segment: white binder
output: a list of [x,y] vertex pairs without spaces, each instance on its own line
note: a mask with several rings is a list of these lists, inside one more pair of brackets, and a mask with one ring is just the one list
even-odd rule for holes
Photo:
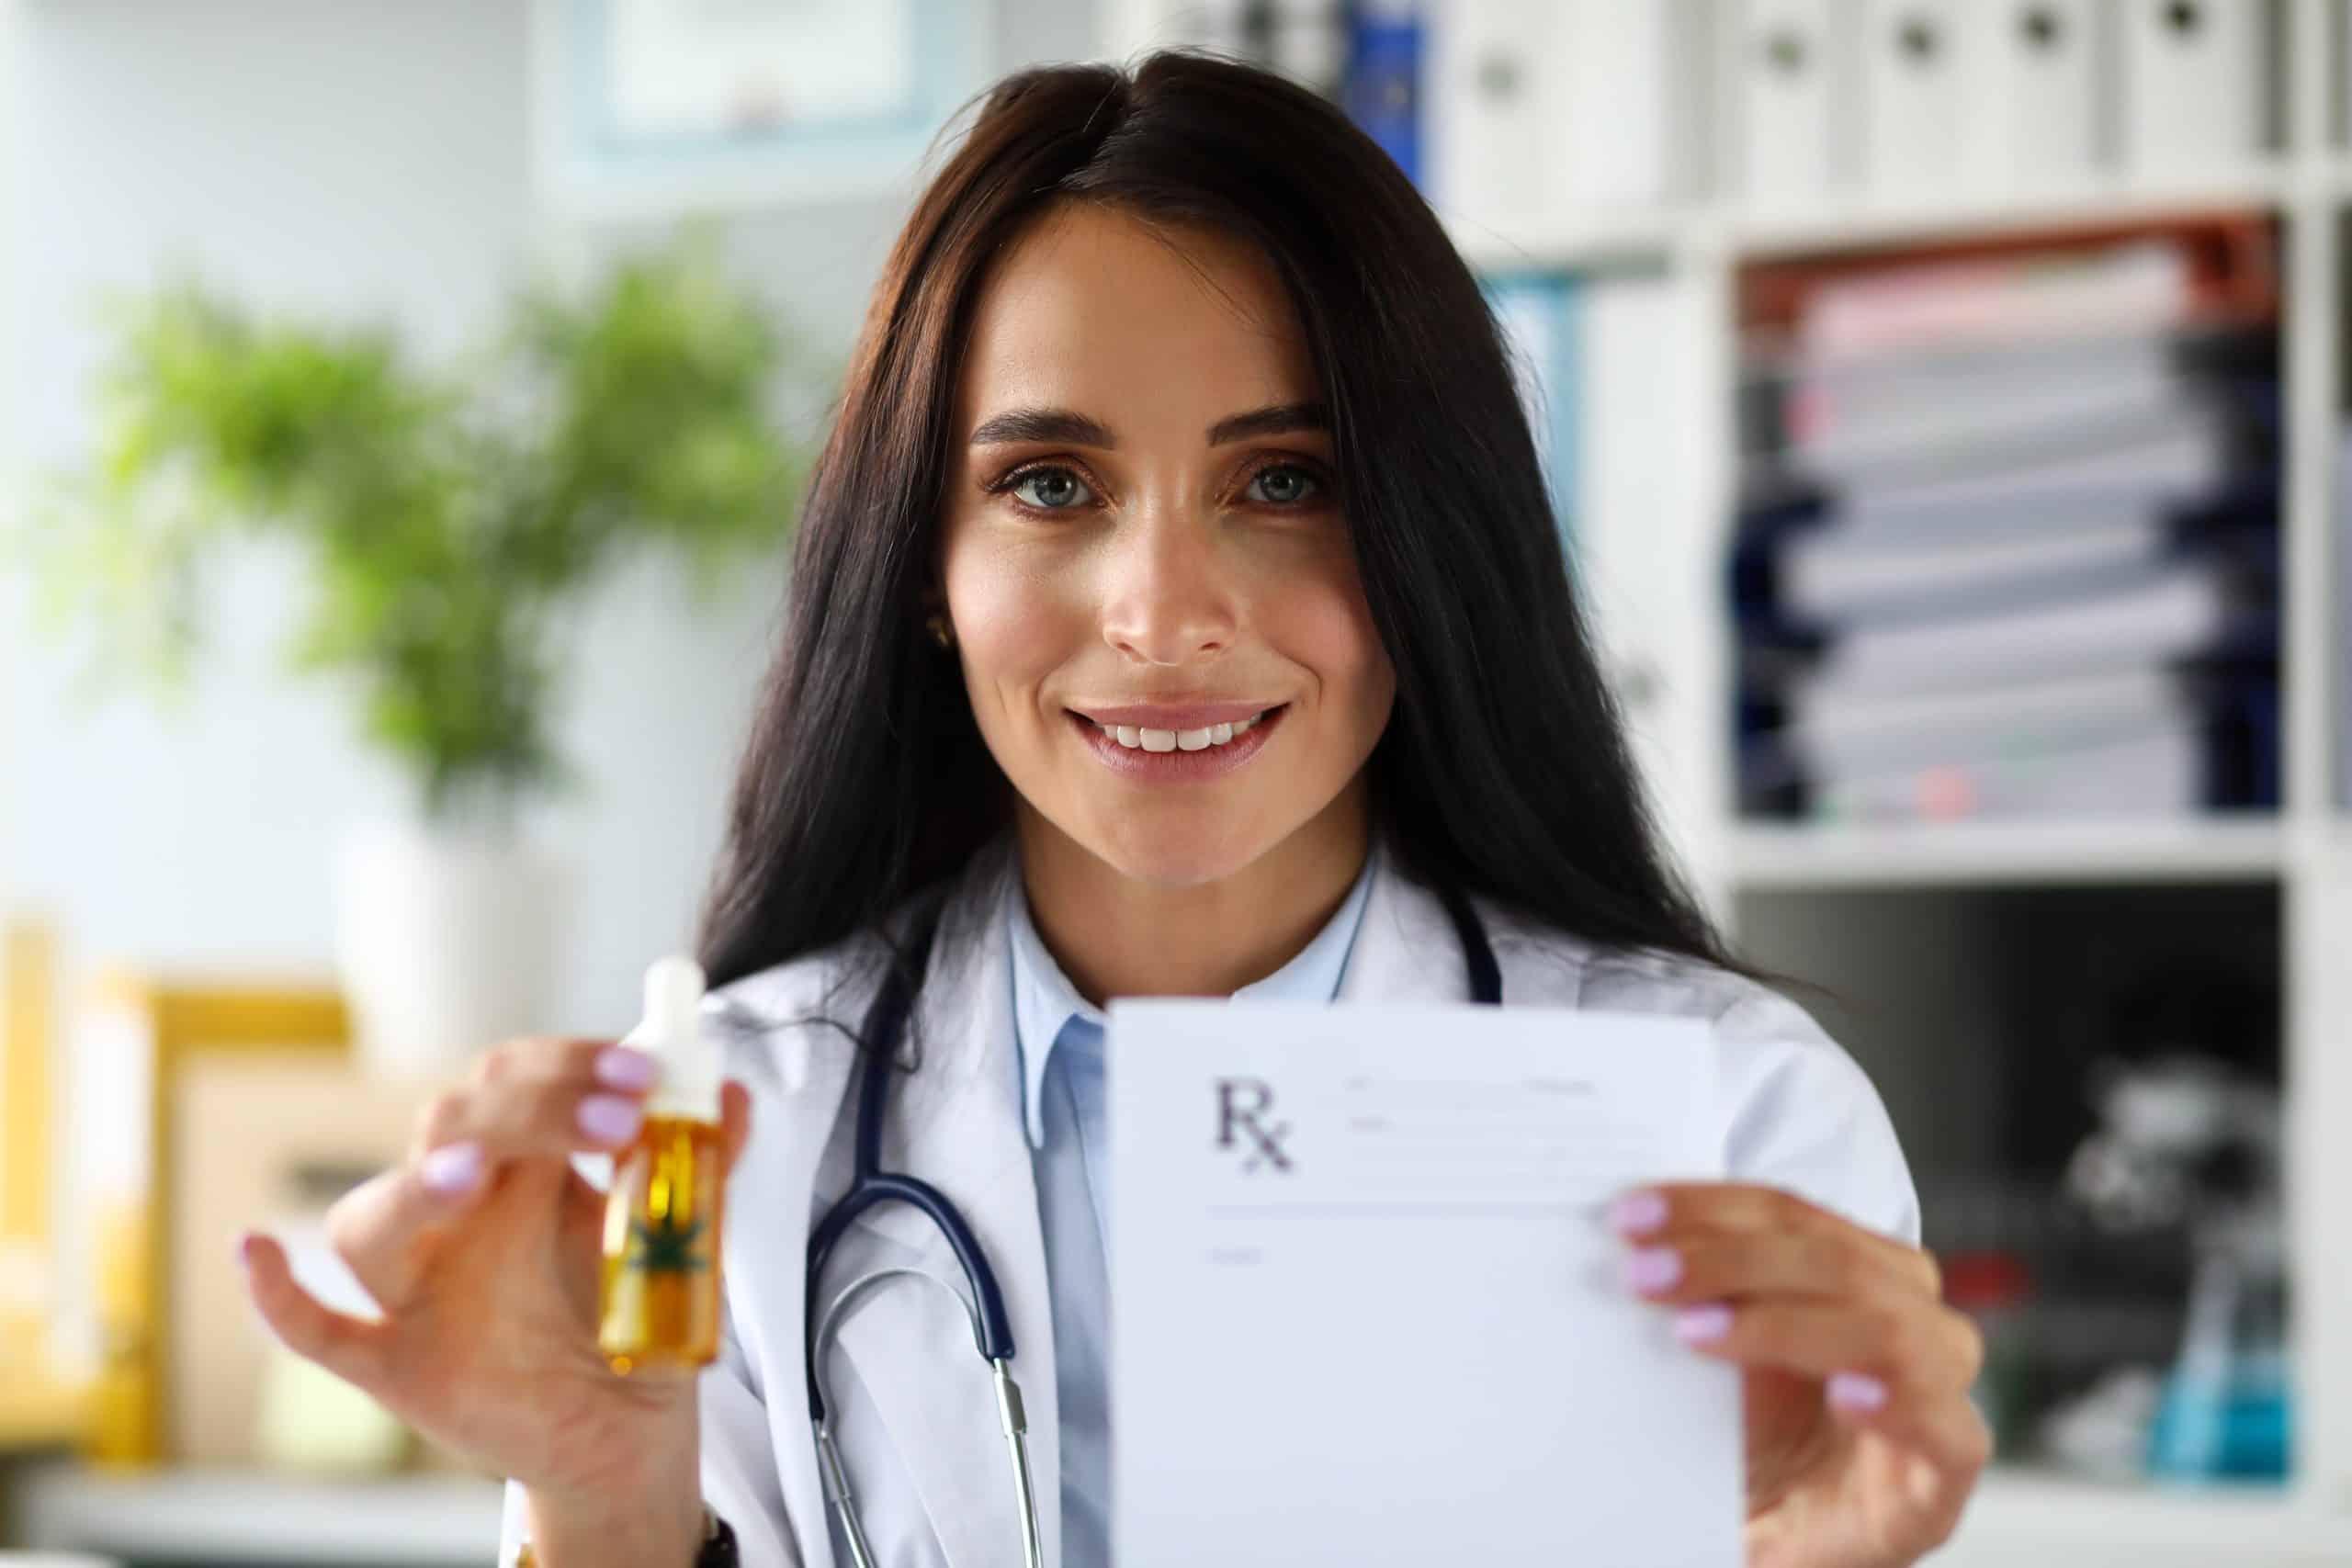
[[1558,6],[1568,29],[1559,193],[1569,204],[1655,205],[1687,186],[1694,141],[1690,126],[1699,95],[1688,90],[1701,63],[1695,50],[1696,9],[1684,0],[1560,0]]
[[1684,114],[1697,96],[1683,87],[1694,73],[1686,53],[1694,38],[1696,11],[1684,0],[1456,0],[1431,12],[1431,156],[1437,204],[1451,215],[1479,222],[1569,215],[1595,207],[1656,204],[1688,183],[1693,141]]
[[1482,223],[1524,219],[1552,212],[1565,120],[1566,44],[1570,41],[1566,8],[1545,0],[1454,0],[1431,13],[1429,40],[1429,153],[1435,205],[1449,216]]
[[1268,62],[1274,70],[1329,96],[1340,93],[1346,74],[1349,47],[1349,20],[1341,0],[1275,0],[1271,8]]
[[1726,35],[1725,87],[1735,108],[1728,122],[1726,165],[1740,193],[1757,206],[1791,206],[1819,199],[1847,180],[1855,137],[1857,55],[1850,0],[1740,0]]
[[1930,199],[1962,176],[1967,86],[1983,76],[1982,61],[1973,60],[1988,28],[1988,8],[1977,0],[1864,0],[1861,34],[1863,101],[1862,137],[1866,183],[1875,194],[1896,201]]
[[2120,0],[2123,157],[2132,171],[2159,178],[2190,168],[2240,164],[2255,155],[2260,145],[2268,95],[2267,6],[2252,0]]
[[2092,175],[2100,159],[2101,70],[2114,59],[2103,35],[2098,0],[1989,0],[1978,60],[1984,67],[1970,78],[1969,158],[1975,184],[1997,188],[2081,181]]

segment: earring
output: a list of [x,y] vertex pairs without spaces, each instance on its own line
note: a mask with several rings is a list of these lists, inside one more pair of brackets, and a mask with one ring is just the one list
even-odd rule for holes
[[943,649],[950,649],[955,641],[952,627],[944,611],[937,611],[929,615],[924,624],[933,640]]

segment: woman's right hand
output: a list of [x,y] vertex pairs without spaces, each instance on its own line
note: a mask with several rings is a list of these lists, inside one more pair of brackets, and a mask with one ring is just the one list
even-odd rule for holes
[[[327,1310],[293,1281],[281,1247],[252,1233],[240,1245],[253,1301],[275,1334],[291,1348],[374,1395],[390,1412],[471,1464],[522,1483],[527,1492],[541,1562],[691,1561],[701,1529],[695,1378],[618,1375],[597,1349],[604,1196],[570,1167],[575,1151],[617,1152],[634,1141],[656,1064],[642,1053],[591,1040],[529,1039],[487,1052],[466,1084],[437,1096],[423,1112],[407,1161],[351,1191],[328,1214],[331,1242],[381,1308],[382,1321],[371,1324]],[[722,1158],[730,1168],[749,1130],[749,1095],[730,1082],[724,1095]],[[584,1544],[558,1550],[554,1536]]]

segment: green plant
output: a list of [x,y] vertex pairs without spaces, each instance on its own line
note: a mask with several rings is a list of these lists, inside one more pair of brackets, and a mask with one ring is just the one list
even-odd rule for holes
[[806,453],[784,437],[767,405],[786,356],[783,333],[752,299],[724,281],[707,243],[689,239],[618,264],[581,299],[541,279],[521,291],[492,344],[440,375],[412,367],[392,331],[260,319],[197,283],[180,283],[121,308],[101,387],[102,438],[87,468],[58,480],[35,515],[30,542],[47,620],[92,626],[91,675],[183,684],[201,637],[205,570],[241,535],[290,537],[313,565],[313,592],[291,649],[297,668],[338,671],[355,685],[363,736],[413,774],[428,818],[511,809],[520,796],[564,776],[549,729],[567,607],[632,548],[675,555],[707,589],[731,559],[777,546],[789,532]]

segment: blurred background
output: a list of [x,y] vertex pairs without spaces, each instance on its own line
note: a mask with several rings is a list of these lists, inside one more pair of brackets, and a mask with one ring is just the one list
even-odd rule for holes
[[487,1564],[498,1495],[349,1392],[271,1348],[243,1305],[230,1241],[258,1219],[291,1239],[316,1291],[347,1296],[318,1238],[325,1206],[401,1149],[415,1103],[474,1046],[516,1032],[623,1032],[648,958],[685,946],[783,583],[792,510],[855,325],[930,140],[973,91],[1019,65],[1197,43],[1265,62],[1333,96],[1419,183],[1483,276],[1511,338],[1570,556],[1663,822],[1703,896],[1755,959],[1826,988],[1804,998],[1872,1073],[1909,1149],[1951,1298],[1984,1325],[2000,1461],[1945,1563],[2303,1564],[2352,1562],[2352,1224],[2335,1209],[2352,1179],[2352,714],[2346,714],[2352,2],[2334,0],[0,0],[0,1545],[147,1564]]

